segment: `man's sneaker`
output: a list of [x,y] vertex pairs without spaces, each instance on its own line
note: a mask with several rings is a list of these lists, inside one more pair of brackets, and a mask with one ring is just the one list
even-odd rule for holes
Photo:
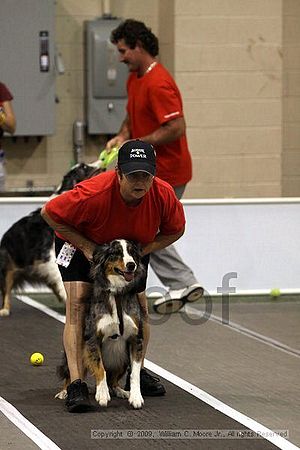
[[199,284],[194,284],[183,289],[175,290],[170,290],[163,296],[154,301],[153,306],[154,311],[159,314],[169,314],[177,312],[188,302],[194,302],[200,299],[203,295],[204,291],[203,287]]
[[79,379],[77,379],[70,384],[67,388],[67,395],[65,404],[69,412],[81,412],[85,411],[91,407],[89,398],[89,394],[87,384]]
[[200,284],[196,283],[186,288],[186,289],[184,292],[182,297],[186,299],[186,302],[194,302],[198,300],[202,297],[204,293],[204,289]]
[[[140,374],[140,380],[141,394],[144,396],[161,396],[165,394],[166,390],[162,383],[161,384],[160,379],[149,374],[149,372],[144,368],[142,368]],[[128,371],[126,379],[126,383],[124,387],[125,391],[130,391],[130,372]]]

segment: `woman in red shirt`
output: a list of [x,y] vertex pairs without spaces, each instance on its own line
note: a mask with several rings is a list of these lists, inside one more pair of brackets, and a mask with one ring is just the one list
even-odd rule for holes
[[[67,268],[59,266],[67,293],[66,318],[64,333],[64,344],[70,373],[71,383],[68,387],[66,404],[69,410],[77,406],[86,406],[87,398],[87,388],[85,383],[81,382],[83,375],[81,364],[82,334],[85,312],[85,300],[90,291],[91,283],[89,276],[90,266],[88,262],[92,259],[95,246],[118,238],[135,240],[142,244],[143,264],[147,266],[150,252],[162,249],[176,241],[184,233],[185,221],[183,207],[169,184],[155,177],[156,166],[155,153],[153,146],[137,139],[125,143],[120,149],[116,172],[108,172],[79,183],[74,189],[50,200],[42,210],[42,216],[55,231],[58,236],[56,248],[57,253],[63,244],[62,238],[77,248],[74,259]],[[165,387],[142,368],[141,375],[141,391],[143,395],[157,396],[165,394]],[[146,285],[146,277],[140,287],[139,300],[144,310],[147,311],[147,299],[144,292]],[[144,341],[146,349],[149,338],[149,325],[146,320]],[[138,153],[141,157],[135,157]]]

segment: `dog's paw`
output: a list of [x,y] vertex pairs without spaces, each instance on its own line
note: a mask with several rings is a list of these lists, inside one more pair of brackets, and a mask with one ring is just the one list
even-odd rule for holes
[[131,390],[129,397],[129,404],[134,407],[132,408],[138,409],[142,408],[143,404],[144,404],[144,400],[140,392],[132,392]]
[[116,397],[119,398],[125,399],[129,399],[130,392],[128,391],[126,391],[119,386],[118,386],[114,388],[113,387],[113,392]]
[[105,406],[105,408],[110,400],[111,400],[108,387],[106,383],[107,382],[102,382],[97,386],[95,398],[96,400],[100,405],[101,406]]
[[61,399],[63,399],[61,400],[66,399],[67,395],[67,390],[64,389],[62,390],[55,395],[55,398]]
[[4,308],[0,310],[0,317],[6,317],[10,315],[10,310],[6,308]]

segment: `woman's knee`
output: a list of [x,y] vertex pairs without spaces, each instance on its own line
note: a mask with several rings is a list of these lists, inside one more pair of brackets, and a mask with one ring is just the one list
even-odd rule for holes
[[85,314],[90,297],[92,285],[89,283],[76,281],[74,282],[66,282],[64,283],[67,294],[66,311],[66,322],[74,325],[77,323],[82,321]]
[[145,291],[137,294],[138,295],[138,299],[141,306],[143,310],[147,317],[148,315],[148,301],[146,296]]

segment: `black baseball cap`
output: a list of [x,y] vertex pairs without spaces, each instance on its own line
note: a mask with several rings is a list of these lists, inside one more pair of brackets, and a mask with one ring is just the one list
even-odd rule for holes
[[146,172],[154,176],[156,172],[156,154],[154,149],[152,145],[143,141],[139,140],[130,140],[123,144],[120,148],[118,154],[118,167],[125,175],[134,172],[141,171]]

